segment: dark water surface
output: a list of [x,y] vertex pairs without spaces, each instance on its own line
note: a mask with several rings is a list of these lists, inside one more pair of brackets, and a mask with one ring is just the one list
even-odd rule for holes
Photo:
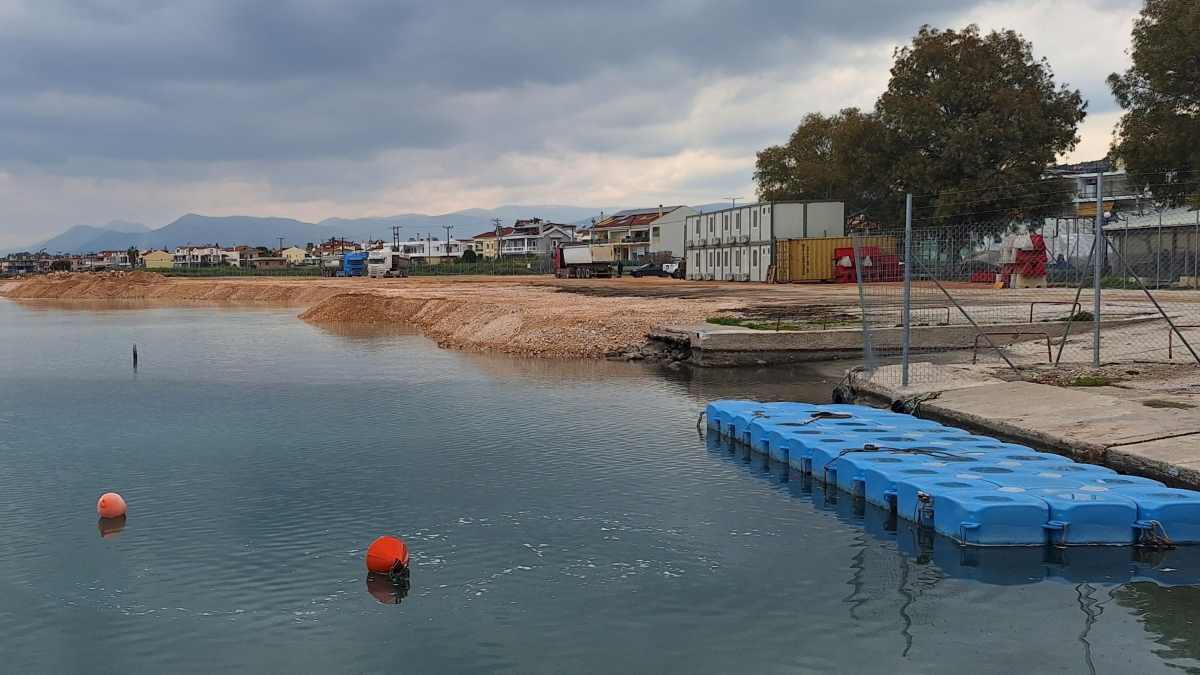
[[[904,536],[872,525],[873,513],[853,513],[753,460],[705,443],[694,426],[703,402],[718,397],[825,400],[832,385],[810,370],[676,371],[641,364],[537,362],[445,352],[416,335],[319,328],[297,321],[294,310],[175,308],[92,310],[0,301],[0,665],[4,672],[186,673],[193,672],[590,672],[1117,673],[1200,672],[1200,594],[1195,587],[1105,581],[1105,566],[1087,574],[1088,557],[1071,561],[1076,574],[1047,575],[1040,563],[1001,558],[966,565],[909,551]],[[384,532],[407,538],[415,561],[411,590],[400,605],[384,605],[388,588],[368,587],[362,561],[365,545]],[[119,490],[131,505],[125,529],[102,539],[93,507],[100,492]],[[129,347],[138,343],[141,370],[132,373]]]

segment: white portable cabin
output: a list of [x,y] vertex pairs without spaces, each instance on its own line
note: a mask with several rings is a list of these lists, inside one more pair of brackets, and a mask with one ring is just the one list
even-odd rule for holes
[[688,264],[687,278],[699,280],[766,282],[773,255],[774,243],[779,240],[818,237],[845,236],[844,204],[840,202],[760,202],[687,217],[685,225],[686,260]]

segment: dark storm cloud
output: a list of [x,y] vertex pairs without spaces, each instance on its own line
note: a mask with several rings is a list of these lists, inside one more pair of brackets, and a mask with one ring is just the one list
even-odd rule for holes
[[[573,4],[536,0],[513,2],[393,2],[381,0],[286,0],[177,3],[151,0],[26,0],[0,17],[0,141],[5,150],[0,161],[57,162],[73,157],[192,161],[360,157],[390,149],[449,147],[484,134],[484,143],[500,150],[527,150],[554,144],[585,150],[609,150],[620,145],[620,134],[686,114],[686,88],[711,77],[786,67],[802,72],[837,59],[838,49],[886,38],[904,39],[920,24],[964,8],[958,0],[814,3],[798,1],[742,3],[697,0],[625,1]],[[636,93],[670,92],[673,106],[647,95],[645,109],[627,105],[610,114],[597,114],[588,133],[570,134],[580,110]],[[605,90],[570,90],[587,82],[603,82]]]

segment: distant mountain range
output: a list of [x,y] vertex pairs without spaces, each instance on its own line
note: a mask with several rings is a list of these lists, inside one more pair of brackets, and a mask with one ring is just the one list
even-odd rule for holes
[[48,240],[0,253],[44,250],[50,253],[81,253],[105,250],[123,250],[133,246],[142,249],[172,248],[190,243],[201,244],[277,246],[281,237],[286,245],[303,245],[336,237],[354,240],[391,239],[391,226],[400,225],[402,239],[431,236],[445,237],[444,226],[452,226],[451,237],[468,238],[490,229],[496,217],[507,226],[517,219],[538,217],[555,222],[585,225],[595,218],[616,212],[617,208],[596,208],[554,205],[526,205],[522,206],[503,206],[492,209],[472,209],[439,215],[409,213],[386,217],[346,219],[332,218],[313,223],[286,218],[239,216],[216,217],[189,213],[158,229],[151,229],[142,224],[118,221],[99,226],[77,225]]

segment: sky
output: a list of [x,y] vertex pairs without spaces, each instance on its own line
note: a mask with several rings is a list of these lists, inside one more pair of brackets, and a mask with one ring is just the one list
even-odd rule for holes
[[644,205],[715,202],[732,195],[752,199],[754,155],[761,148],[785,141],[805,113],[871,106],[886,86],[893,49],[908,42],[921,25],[1017,29],[1050,64],[1058,81],[1080,89],[1090,104],[1078,147],[1066,161],[1103,157],[1119,114],[1103,78],[1128,66],[1129,34],[1141,0],[855,0],[851,1],[611,0],[572,3],[565,0],[194,0],[0,0],[0,248],[44,240],[74,224],[101,224],[117,218],[159,227],[183,214],[287,216],[305,220],[451,211],[508,204]]

